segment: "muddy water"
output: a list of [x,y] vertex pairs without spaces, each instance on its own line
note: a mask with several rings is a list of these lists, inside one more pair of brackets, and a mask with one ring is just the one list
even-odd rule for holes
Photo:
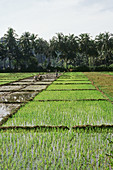
[[0,92],[11,91],[16,91],[21,90],[19,89],[26,87],[24,86],[16,86],[6,85],[8,86],[4,85],[2,86],[0,86]]
[[2,104],[1,102],[0,107],[0,120],[1,122],[4,118],[5,117],[9,115],[13,112],[18,108],[20,107],[20,104]]
[[0,97],[0,102],[3,103],[7,103],[5,102],[10,103],[15,103],[16,102],[17,103],[26,102],[35,97],[37,93],[38,94],[39,93],[31,92],[15,92],[7,95],[2,95],[2,97]]
[[43,78],[42,81],[34,81],[34,79],[33,77],[24,79],[19,81],[13,82],[7,85],[4,85],[0,86],[0,122],[7,116],[11,114],[21,106],[21,104],[23,104],[31,100],[42,90],[46,89],[48,85],[52,83],[56,78],[55,74],[53,74],[49,73],[51,74],[42,75]]
[[22,89],[24,91],[38,91],[43,90],[48,86],[46,85],[30,85]]

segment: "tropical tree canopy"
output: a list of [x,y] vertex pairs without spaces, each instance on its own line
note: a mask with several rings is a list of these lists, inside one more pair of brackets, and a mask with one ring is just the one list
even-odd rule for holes
[[93,40],[89,33],[87,33],[81,34],[77,36],[73,34],[65,35],[62,33],[56,33],[56,35],[51,38],[49,42],[48,42],[42,38],[38,37],[38,35],[32,34],[28,32],[23,33],[18,39],[18,36],[13,28],[8,28],[8,30],[6,34],[2,37],[1,36],[0,47],[0,69],[3,70],[8,70],[6,69],[12,70],[19,71],[17,70],[23,71],[21,70],[28,71],[37,71],[39,66],[41,66],[43,70],[44,69],[53,67],[55,68],[57,67],[66,69],[73,68],[82,67],[86,67],[90,69],[103,66],[107,68],[113,65],[113,34],[108,32],[98,34]]

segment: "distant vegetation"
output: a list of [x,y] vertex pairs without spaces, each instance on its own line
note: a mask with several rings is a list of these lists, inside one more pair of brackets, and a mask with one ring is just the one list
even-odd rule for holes
[[70,69],[77,71],[113,71],[113,34],[108,32],[104,33],[101,33],[95,37],[95,39],[91,38],[90,34],[84,33],[86,34],[80,34],[79,36],[75,36],[74,34],[65,35],[62,33],[58,33],[48,42],[42,38],[40,38],[36,35],[28,32],[23,33],[19,39],[13,28],[9,28],[7,32],[4,36],[0,38],[0,72],[15,71],[53,71],[57,69],[58,70],[62,71]]

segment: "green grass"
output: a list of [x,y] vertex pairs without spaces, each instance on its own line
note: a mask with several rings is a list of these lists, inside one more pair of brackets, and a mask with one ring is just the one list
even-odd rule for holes
[[75,101],[69,102],[60,101],[58,102],[30,102],[20,109],[17,112],[13,117],[8,119],[8,120],[3,126],[29,125],[63,125],[71,127],[77,125],[82,125],[89,124],[93,125],[100,124],[98,125],[105,124],[112,124],[113,120],[113,115],[112,117],[113,110],[113,106],[110,102],[106,101],[83,101],[73,102]]
[[13,80],[14,81],[19,79],[23,79],[24,78],[33,76],[39,73],[0,73],[0,80],[4,81],[2,80],[8,80],[12,81]]
[[105,99],[105,98],[99,91],[93,90],[89,91],[91,90],[87,91],[89,90],[79,91],[79,90],[77,91],[44,91],[40,93],[35,97],[34,101],[41,100],[75,100],[79,99],[77,100],[84,99]]
[[77,80],[88,80],[88,78],[81,72],[68,72],[64,73],[64,74],[60,76],[59,80],[61,79],[64,80],[62,79],[67,79],[74,80],[72,79]]
[[11,82],[9,81],[4,81],[6,82],[2,81],[4,82],[0,82],[0,85],[5,84]]
[[112,75],[113,77],[113,71],[111,72],[98,72],[102,74]]
[[111,155],[112,151],[112,145],[111,140],[113,143],[112,136],[112,132],[104,130],[101,132],[84,132],[86,131],[78,132],[71,131],[59,132],[55,132],[57,131],[51,132],[42,133],[32,132],[26,132],[22,133],[22,132],[17,133],[14,131],[9,133],[7,132],[1,132],[0,139],[1,152],[0,153],[0,169],[14,169],[12,170],[19,169],[76,169],[112,169],[113,165],[113,160]]
[[13,82],[19,80],[19,79],[23,79],[29,77],[31,77],[39,73],[0,73],[0,85]]
[[76,84],[72,85],[74,84],[66,85],[57,85],[53,84],[51,85],[46,89],[49,90],[55,90],[68,89],[95,89],[95,87],[91,84],[86,85],[82,84],[77,85],[79,84]]
[[58,80],[67,80],[65,79],[72,80],[81,80],[79,81],[86,80],[87,82],[88,78],[84,76],[73,76],[65,75],[61,75]]

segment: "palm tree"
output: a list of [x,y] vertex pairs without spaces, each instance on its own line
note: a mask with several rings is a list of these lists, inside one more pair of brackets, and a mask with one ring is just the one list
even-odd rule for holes
[[89,60],[90,50],[89,46],[91,45],[91,38],[89,34],[85,33],[86,34],[80,34],[79,37],[79,51],[82,56],[83,56],[83,60],[84,64],[85,65],[89,66]]
[[14,29],[13,28],[9,28],[7,32],[4,36],[5,42],[5,44],[7,48],[7,56],[9,60],[9,67],[11,70],[11,61],[15,59],[16,53],[16,48],[17,44],[16,40],[17,34],[16,34]]
[[[36,69],[37,65],[37,60],[35,54],[35,49],[34,51],[35,47],[35,40],[37,36],[36,34],[36,37],[33,33],[32,35],[28,32],[26,32],[20,37],[19,42],[19,46],[21,50],[22,54],[22,61],[21,65],[22,69],[28,69],[26,68],[30,67],[34,69],[35,66]],[[34,67],[33,66],[34,63]]]
[[113,34],[112,34],[108,32],[104,33],[100,33],[99,35],[97,35],[95,39],[98,52],[99,56],[100,56],[101,64],[105,64],[107,67],[110,63],[110,60],[112,56],[113,46]]
[[52,52],[52,56],[53,54],[56,58],[58,56],[65,61],[66,65],[66,70],[68,67],[68,61],[69,63],[72,59],[73,61],[75,57],[76,59],[78,48],[77,37],[74,36],[74,34],[64,35],[61,33],[57,33],[57,36],[54,36],[50,42],[50,47]]
[[1,65],[3,68],[4,70],[5,68],[5,64],[6,54],[7,52],[6,47],[4,43],[4,41],[0,42],[0,58],[2,62],[3,60],[3,66]]

